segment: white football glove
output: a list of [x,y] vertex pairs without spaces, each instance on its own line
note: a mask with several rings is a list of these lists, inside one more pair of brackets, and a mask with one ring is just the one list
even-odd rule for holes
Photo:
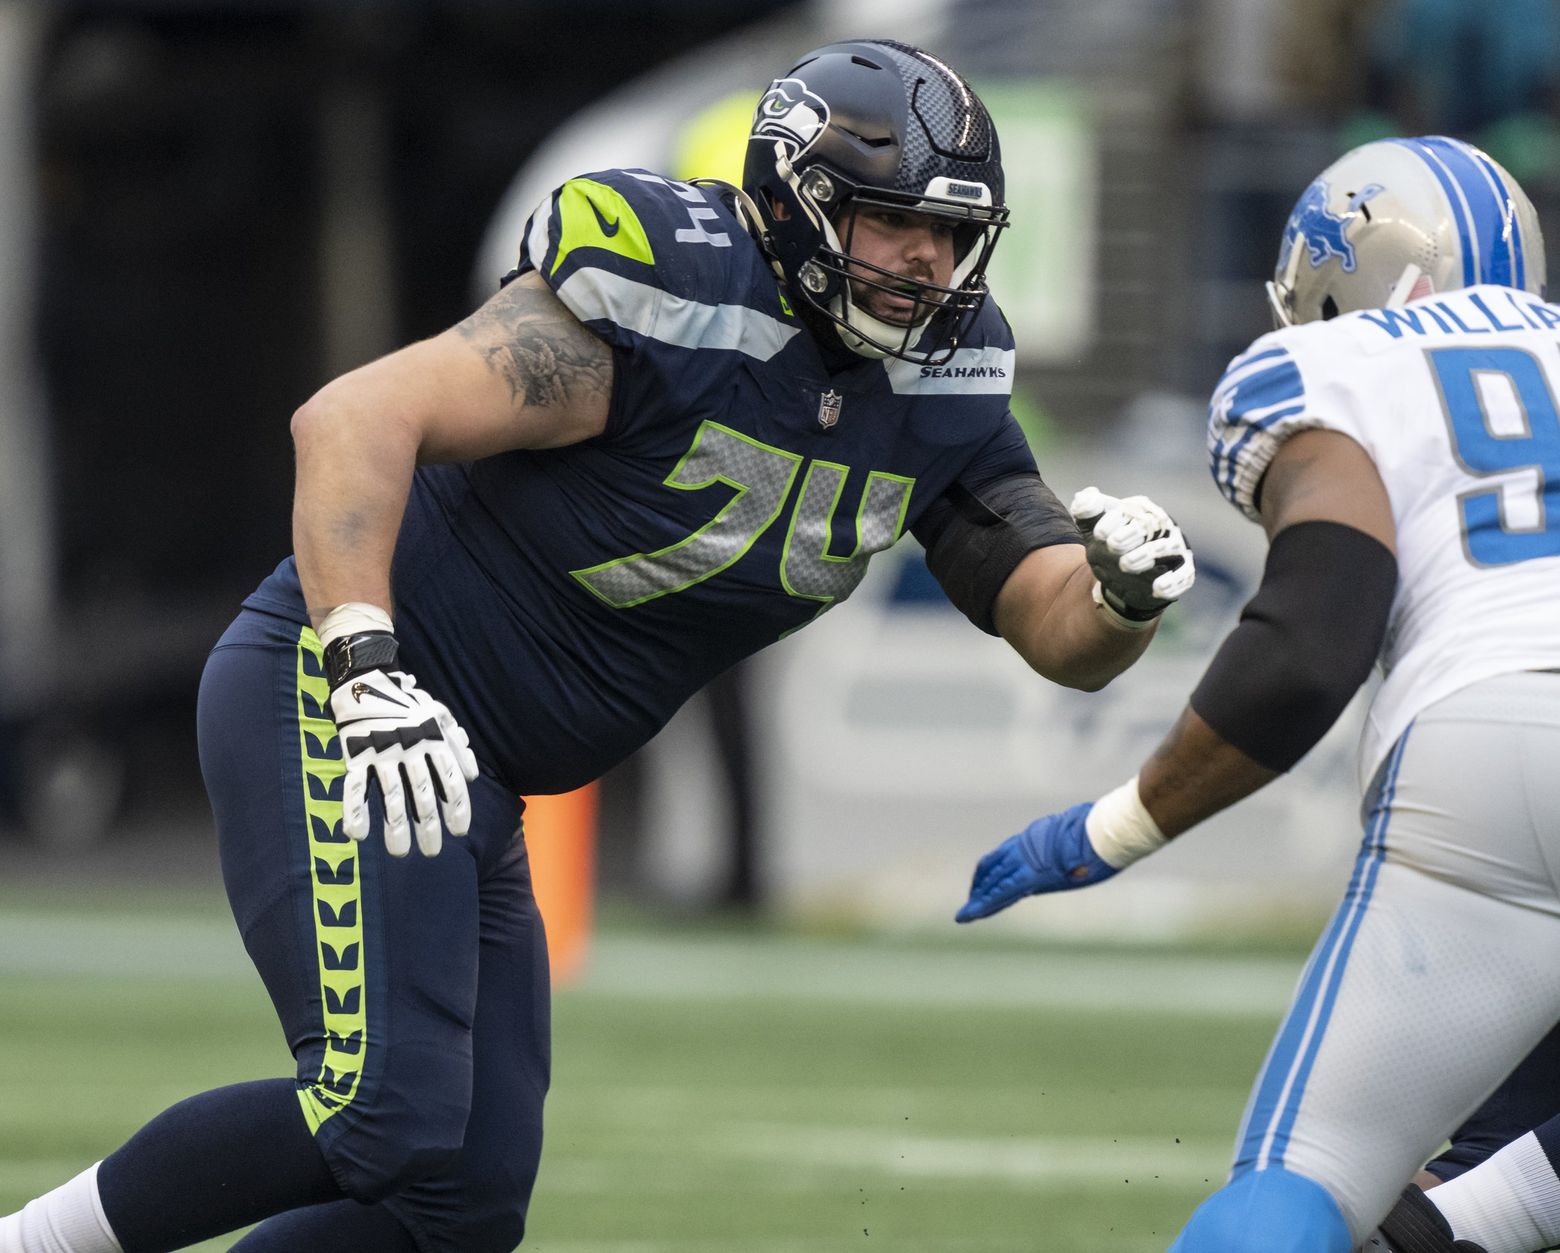
[[1181,531],[1166,512],[1145,496],[1112,497],[1091,486],[1077,493],[1070,504],[1070,513],[1087,538],[1086,556],[1097,581],[1093,590],[1094,599],[1121,625],[1135,629],[1145,628],[1192,587],[1196,577],[1193,555]]
[[367,790],[370,771],[379,782],[384,808],[384,837],[387,851],[398,858],[409,854],[413,823],[418,847],[426,857],[438,854],[442,845],[441,818],[453,836],[464,836],[470,827],[471,808],[467,784],[479,775],[467,735],[444,705],[416,687],[416,680],[406,671],[375,669],[347,675],[330,694],[330,710],[340,735],[345,763],[342,830],[354,840],[364,840],[370,827]]

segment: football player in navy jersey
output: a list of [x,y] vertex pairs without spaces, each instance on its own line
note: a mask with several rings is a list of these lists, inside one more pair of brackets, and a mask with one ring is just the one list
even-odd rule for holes
[[1014,340],[986,291],[985,268],[1007,217],[996,131],[968,84],[930,54],[886,40],[823,47],[773,83],[757,108],[742,187],[680,183],[634,169],[570,179],[535,210],[503,289],[457,327],[334,380],[296,413],[295,553],[251,597],[208,661],[198,709],[200,745],[231,906],[298,1061],[295,1076],[206,1092],[160,1115],[105,1161],[0,1223],[0,1253],[153,1253],[258,1222],[240,1250],[508,1251],[520,1241],[539,1154],[549,1059],[547,960],[521,836],[521,795],[562,791],[591,780],[648,739],[706,680],[848,597],[873,554],[913,531],[952,601],[982,629],[1005,638],[1042,676],[1079,688],[1099,688],[1143,652],[1160,612],[1192,584],[1192,559],[1177,528],[1151,501],[1081,492],[1069,513],[1043,483],[1009,408]]

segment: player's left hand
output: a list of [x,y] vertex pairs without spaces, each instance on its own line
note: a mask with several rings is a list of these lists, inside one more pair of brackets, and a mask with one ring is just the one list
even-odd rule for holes
[[960,924],[984,918],[1005,909],[1024,896],[1069,890],[1100,883],[1118,872],[1097,855],[1084,826],[1094,803],[1086,803],[1040,818],[984,856],[977,865],[968,899],[955,918]]
[[1161,507],[1145,496],[1112,497],[1091,486],[1075,494],[1069,511],[1087,538],[1086,555],[1097,582],[1094,591],[1095,599],[1125,627],[1144,628],[1191,588],[1196,577],[1192,552],[1178,526]]

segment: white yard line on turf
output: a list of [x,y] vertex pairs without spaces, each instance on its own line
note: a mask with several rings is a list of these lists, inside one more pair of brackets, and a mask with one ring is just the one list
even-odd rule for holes
[[827,1169],[872,1169],[889,1176],[1008,1182],[1016,1185],[1108,1183],[1118,1179],[1136,1185],[1182,1189],[1191,1184],[1222,1180],[1229,1161],[1226,1140],[1177,1141],[1173,1136],[1119,1138],[1052,1136],[952,1137],[885,1134],[857,1128],[752,1123],[739,1134],[720,1134],[722,1152],[748,1159]]
[[[765,1192],[815,1194],[821,1179],[839,1178],[843,1171],[858,1179],[877,1178],[881,1183],[917,1180],[1018,1188],[1129,1185],[1176,1190],[1217,1185],[1228,1171],[1228,1137],[1181,1138],[1170,1136],[920,1136],[833,1125],[803,1126],[754,1122],[709,1133],[702,1138],[701,1153],[746,1172],[761,1166]],[[538,1194],[598,1195],[612,1188],[623,1163],[614,1160],[584,1161],[568,1158],[543,1163]],[[696,1194],[708,1189],[712,1181],[706,1171],[690,1171],[686,1162],[666,1162],[664,1174],[643,1160],[636,1166],[642,1186],[653,1186],[660,1195]]]

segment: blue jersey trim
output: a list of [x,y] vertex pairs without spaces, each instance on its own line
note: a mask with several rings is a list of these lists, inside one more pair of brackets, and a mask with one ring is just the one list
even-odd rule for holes
[[1239,357],[1229,366],[1214,393],[1212,409],[1215,436],[1210,455],[1210,473],[1226,497],[1236,503],[1235,483],[1240,455],[1254,434],[1304,412],[1304,384],[1300,371],[1286,348],[1278,347]]

